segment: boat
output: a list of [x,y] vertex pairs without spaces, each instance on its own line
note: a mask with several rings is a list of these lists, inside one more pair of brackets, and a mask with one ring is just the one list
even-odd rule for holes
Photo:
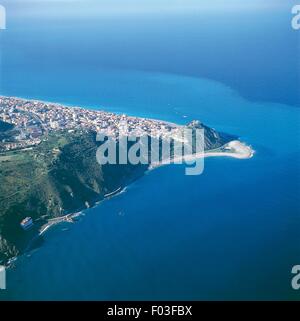
[[21,221],[20,226],[25,230],[26,230],[30,229],[33,225],[33,221],[31,217],[27,217],[25,218]]

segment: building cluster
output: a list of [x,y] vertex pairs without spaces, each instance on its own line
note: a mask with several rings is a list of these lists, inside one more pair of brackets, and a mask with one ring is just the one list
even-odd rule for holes
[[82,130],[89,130],[109,136],[117,137],[121,134],[139,137],[146,134],[159,137],[172,134],[180,129],[174,124],[162,121],[117,114],[104,111],[87,109],[76,107],[68,107],[58,104],[23,99],[11,97],[0,97],[0,120],[14,125],[15,134],[12,139],[5,137],[0,141],[2,149],[7,150],[24,148],[36,145],[40,143],[42,137],[52,131],[73,130],[79,129]]

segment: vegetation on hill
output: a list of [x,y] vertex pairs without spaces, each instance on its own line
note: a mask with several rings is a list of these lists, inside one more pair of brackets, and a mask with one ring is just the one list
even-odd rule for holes
[[[92,206],[106,195],[128,184],[142,175],[148,169],[148,165],[114,165],[110,164],[100,165],[96,159],[96,151],[99,145],[96,141],[96,133],[89,131],[79,131],[69,132],[53,132],[46,135],[38,146],[21,150],[0,153],[0,262],[5,261],[11,257],[17,255],[25,250],[28,244],[38,233],[38,229],[50,219],[74,212]],[[193,122],[187,126],[194,128],[204,128],[205,134],[205,150],[217,148],[228,142],[233,137],[226,135],[220,134],[198,122]],[[19,224],[27,216],[33,217],[34,227],[29,231],[24,231]],[[7,127],[7,131],[13,129]]]

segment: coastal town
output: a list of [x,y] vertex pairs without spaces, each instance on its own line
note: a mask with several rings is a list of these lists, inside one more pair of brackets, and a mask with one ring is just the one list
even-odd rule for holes
[[14,135],[6,135],[2,133],[0,137],[0,151],[5,151],[23,149],[39,145],[46,135],[52,131],[60,131],[89,130],[117,138],[121,131],[123,135],[132,135],[139,137],[146,133],[159,137],[172,134],[173,135],[180,130],[180,126],[170,123],[158,120],[128,116],[123,114],[117,114],[104,111],[87,109],[78,107],[67,107],[60,104],[44,102],[33,100],[28,100],[12,97],[6,97],[0,96],[0,121],[10,124],[14,126],[11,131]]

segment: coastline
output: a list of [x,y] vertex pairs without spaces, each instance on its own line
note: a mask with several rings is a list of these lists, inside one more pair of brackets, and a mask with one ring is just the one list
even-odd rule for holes
[[[149,166],[148,172],[160,167],[171,164],[175,162],[182,161],[192,161],[199,158],[214,157],[230,157],[240,159],[247,159],[252,158],[255,152],[251,147],[237,140],[235,140],[228,143],[221,147],[227,150],[231,150],[227,152],[211,150],[204,153],[193,154],[184,157],[184,159],[178,158],[173,159],[172,162],[168,161],[155,164]],[[84,210],[81,211],[67,214],[63,216],[51,219],[50,219],[40,228],[38,236],[42,236],[44,234],[52,227],[63,222],[75,223],[74,218],[78,217],[82,215]],[[124,187],[120,187],[114,191],[110,193],[105,194],[103,198],[95,203],[91,208],[94,208],[101,204],[102,202],[111,198],[119,195],[125,191],[128,185]]]
[[[148,172],[156,168],[174,163],[181,164],[194,161],[199,158],[214,157],[230,157],[240,159],[247,159],[253,157],[254,151],[251,147],[237,140],[232,140],[216,149],[208,150],[202,153],[192,154],[182,157],[178,157],[171,159],[167,159],[157,163],[150,163],[146,172]],[[25,246],[25,250],[20,253],[21,255],[31,250],[32,246],[37,239],[42,236],[52,227],[63,222],[74,223],[76,217],[83,215],[83,211],[89,207],[89,206],[79,209],[75,209],[76,212],[66,214],[62,216],[49,219],[44,221],[41,225],[37,225],[37,233]],[[91,208],[98,206],[102,201],[107,200],[122,193],[132,182],[131,181],[124,183],[127,185],[121,186],[114,191],[100,196],[91,203]],[[171,127],[181,127],[185,125],[178,124],[162,120],[144,117],[139,117],[129,116],[129,118],[134,118],[167,124]],[[72,108],[89,109],[84,107],[72,106],[67,106],[64,104],[41,101],[41,100],[12,97],[18,99],[34,102],[41,102],[68,108]],[[13,259],[10,259],[7,264],[9,266]],[[21,150],[27,150],[30,148],[25,148]],[[0,98],[5,96],[0,96]]]
[[[58,224],[65,222],[69,223],[73,223],[77,222],[74,219],[83,215],[84,210],[89,209],[87,208],[73,213],[69,213],[63,216],[51,219],[49,219],[44,225],[43,224],[39,230],[39,234],[36,236],[39,237],[43,235],[52,227]],[[97,201],[95,201],[94,205],[89,208],[94,208],[101,204],[103,201],[108,200],[115,196],[119,195],[125,191],[127,186],[123,187],[120,187],[116,190],[110,193],[106,194],[105,194],[103,198]]]
[[226,144],[215,150],[210,150],[203,153],[198,153],[189,155],[182,157],[178,157],[174,159],[170,160],[163,161],[153,164],[149,167],[149,171],[159,167],[177,163],[191,162],[192,161],[200,158],[213,157],[230,157],[240,159],[248,159],[253,157],[255,152],[251,147],[237,140],[234,140]]
[[[104,106],[89,105],[85,106],[80,106],[64,102],[54,102],[46,100],[33,98],[29,98],[17,96],[8,96],[0,94],[0,99],[10,97],[8,98],[16,99],[24,101],[28,101],[34,103],[42,103],[52,105],[58,107],[72,108],[77,109],[81,109],[99,112],[103,112],[113,114],[120,115],[125,114],[121,111],[111,111],[107,110]],[[148,117],[136,116],[129,114],[125,113],[128,118],[135,119],[137,118],[142,120],[158,122],[168,125],[171,127],[180,127],[184,126],[184,125],[164,120]]]

